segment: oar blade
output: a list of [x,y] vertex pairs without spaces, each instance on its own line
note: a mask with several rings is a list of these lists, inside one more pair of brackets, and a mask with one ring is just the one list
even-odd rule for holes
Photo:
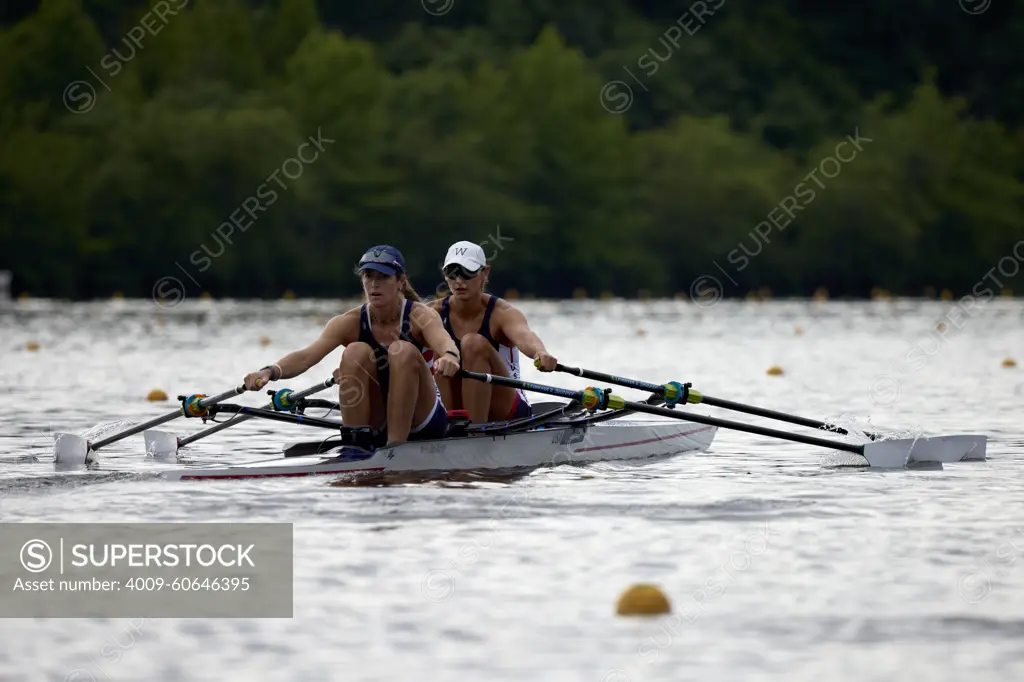
[[171,433],[153,429],[149,429],[143,433],[147,455],[157,459],[169,459],[175,457],[178,451],[179,443],[178,437]]
[[54,434],[54,457],[55,465],[60,469],[73,469],[85,467],[90,461],[90,451],[89,442],[84,438],[75,434],[59,432]]
[[871,467],[883,469],[901,469],[906,467],[922,439],[896,439],[875,441],[864,444],[863,449],[863,455]]
[[981,435],[953,435],[873,441],[864,445],[864,456],[872,467],[883,468],[902,468],[908,464],[935,463],[945,464],[973,460],[986,460],[987,436]]

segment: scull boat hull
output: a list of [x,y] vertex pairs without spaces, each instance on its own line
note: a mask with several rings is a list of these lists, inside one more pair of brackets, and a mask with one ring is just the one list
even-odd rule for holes
[[164,472],[165,477],[173,481],[224,480],[340,474],[366,472],[454,471],[463,470],[509,470],[564,465],[579,465],[602,461],[636,460],[707,451],[718,428],[685,421],[633,421],[621,420],[574,426],[556,426],[502,435],[483,435],[424,441],[414,441],[372,452],[351,446],[338,446],[324,453],[272,459],[237,465],[203,469],[189,468]]

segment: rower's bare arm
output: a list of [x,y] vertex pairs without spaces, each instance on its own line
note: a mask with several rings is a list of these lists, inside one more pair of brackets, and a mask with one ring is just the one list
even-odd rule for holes
[[440,357],[450,351],[458,356],[458,348],[444,327],[439,314],[433,307],[422,303],[416,303],[410,317],[414,331],[419,331],[425,343],[434,351],[435,355]]
[[499,325],[499,333],[504,335],[512,345],[518,348],[524,354],[534,360],[539,353],[548,353],[543,342],[531,328],[522,312],[513,306],[508,305],[497,314]]
[[318,363],[331,352],[340,346],[345,346],[358,340],[359,310],[355,309],[333,318],[328,322],[319,337],[307,346],[284,356],[276,363],[281,370],[280,380],[299,376]]

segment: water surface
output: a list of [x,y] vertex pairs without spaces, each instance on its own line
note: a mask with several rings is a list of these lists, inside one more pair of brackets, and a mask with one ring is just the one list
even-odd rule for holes
[[[523,302],[529,320],[562,362],[654,381],[684,380],[708,394],[867,428],[989,435],[989,461],[891,473],[837,465],[859,460],[819,448],[720,430],[710,452],[651,463],[550,468],[508,481],[440,481],[369,487],[333,486],[330,478],[171,484],[156,475],[170,464],[144,457],[141,435],[107,447],[97,472],[54,472],[51,432],[101,434],[173,409],[144,399],[156,387],[171,395],[228,390],[249,372],[314,339],[326,319],[350,302],[187,302],[171,310],[132,300],[70,305],[28,300],[0,310],[0,518],[5,522],[283,521],[295,524],[293,619],[74,619],[0,620],[0,680],[532,680],[613,682],[696,679],[820,681],[1011,679],[1024,673],[1024,481],[1023,374],[1001,364],[1005,356],[1024,361],[1024,301],[999,298],[950,327],[950,302],[721,302],[705,309],[687,302]],[[187,459],[199,465],[274,457],[285,443],[309,437],[306,430],[254,420],[191,446]],[[624,620],[613,613],[620,593],[635,582],[657,582],[673,602],[672,616]],[[275,385],[299,389],[327,378],[341,355],[337,350],[305,376]],[[526,378],[579,389],[590,382],[526,368]],[[689,409],[781,428],[785,425],[697,406]],[[166,427],[183,434],[200,427],[181,418]],[[266,396],[247,393],[241,401],[259,405]]]

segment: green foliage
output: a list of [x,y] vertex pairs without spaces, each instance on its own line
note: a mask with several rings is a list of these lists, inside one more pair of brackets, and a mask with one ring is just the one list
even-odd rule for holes
[[[459,239],[490,240],[491,288],[567,297],[578,287],[630,296],[644,289],[664,296],[686,291],[699,275],[717,276],[732,296],[767,285],[778,294],[806,295],[823,285],[834,295],[866,296],[874,286],[917,296],[927,285],[964,294],[1024,237],[1024,65],[1019,48],[1024,19],[1011,3],[996,3],[981,16],[916,0],[901,4],[874,0],[851,7],[791,0],[744,4],[706,0],[713,11],[695,23],[692,7],[620,0],[456,1],[443,16],[430,15],[417,2],[321,3],[310,0],[169,0],[117,3],[106,0],[43,0],[35,12],[0,28],[0,268],[15,272],[15,290],[54,296],[149,295],[159,277],[178,276],[194,296],[204,289],[218,296],[343,295],[356,290],[350,264],[369,244],[387,242],[404,250],[416,288],[431,293],[448,243]],[[611,115],[602,105],[602,87],[617,79],[633,89],[628,111]],[[831,178],[820,175],[855,131],[868,140]],[[768,225],[785,204],[813,190],[782,227]]]

